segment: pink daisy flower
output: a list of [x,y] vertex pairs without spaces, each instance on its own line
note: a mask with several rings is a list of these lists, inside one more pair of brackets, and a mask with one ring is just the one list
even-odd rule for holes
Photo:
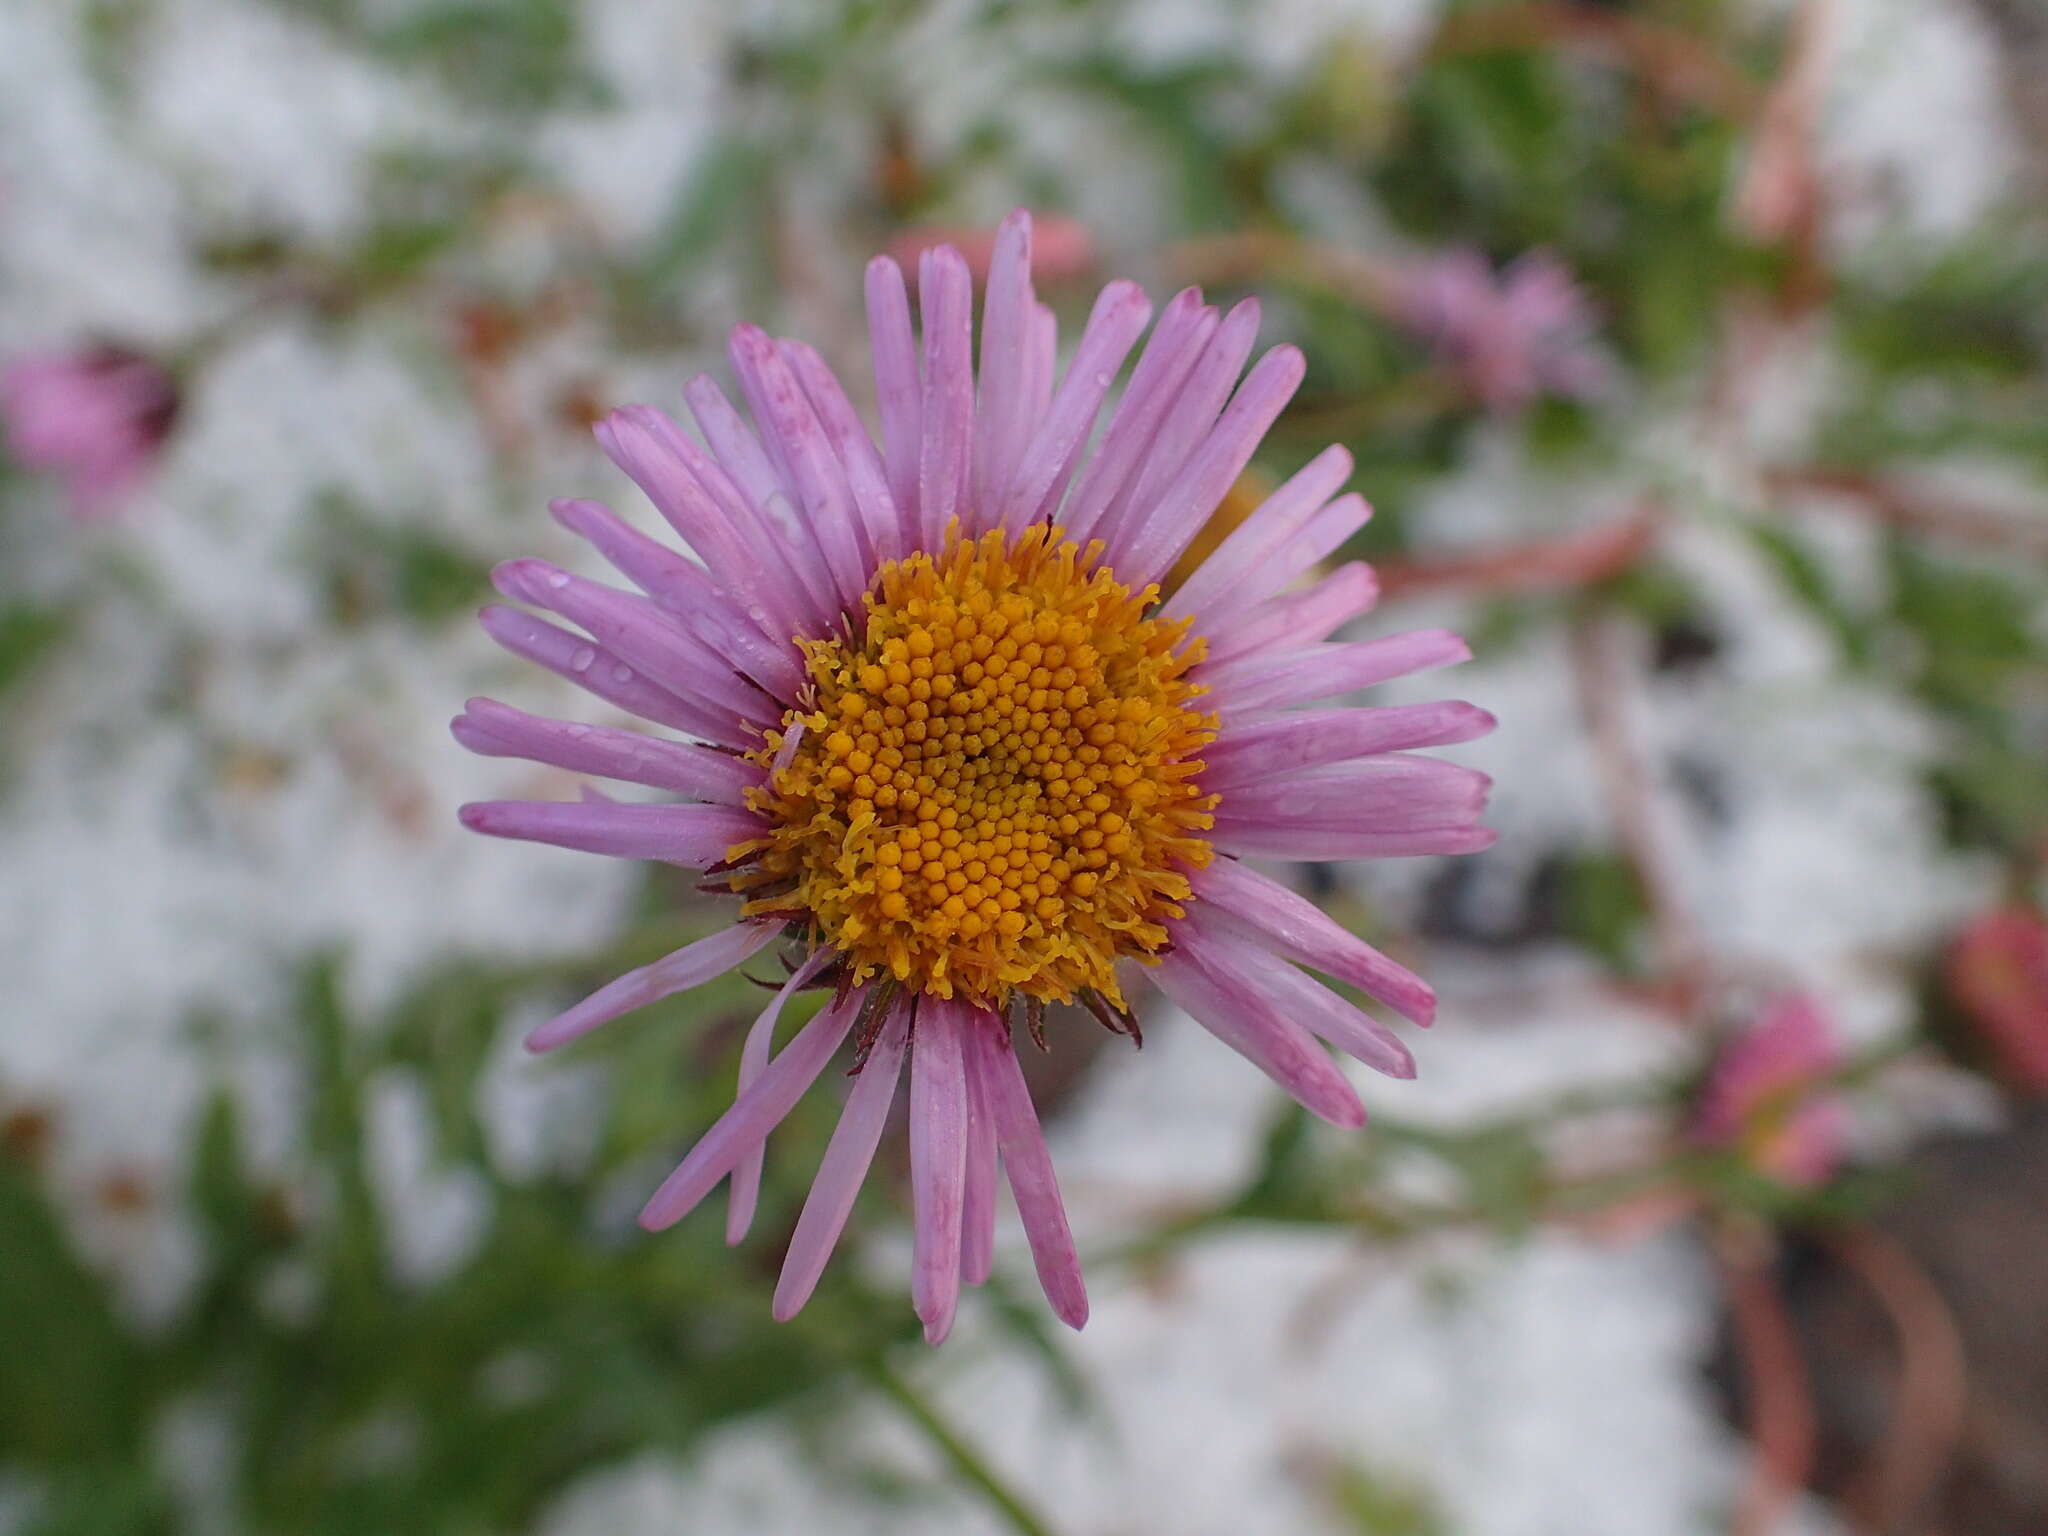
[[10,453],[27,468],[58,474],[68,487],[74,521],[91,522],[111,517],[152,467],[177,413],[178,397],[173,379],[149,359],[117,347],[101,347],[73,352],[55,352],[22,358],[0,369],[0,419],[5,421]]
[[1768,1003],[1754,1021],[1723,1048],[1713,1067],[1694,1125],[1695,1138],[1706,1145],[1736,1149],[1759,1171],[1794,1188],[1815,1188],[1826,1183],[1840,1164],[1847,1121],[1839,1098],[1825,1092],[1826,1081],[1841,1067],[1842,1053],[1827,1016],[1810,997],[1789,993]]
[[1521,410],[1545,393],[1587,398],[1600,392],[1608,380],[1607,362],[1597,349],[1592,308],[1566,268],[1546,252],[1529,252],[1496,275],[1477,251],[1457,250],[1440,255],[1407,276],[1398,287],[1397,304],[1404,323],[1464,379],[1491,411],[1506,413]]
[[[1355,1128],[1365,1111],[1319,1039],[1397,1078],[1415,1070],[1399,1038],[1301,967],[1355,986],[1417,1024],[1433,1016],[1429,986],[1242,859],[1335,859],[1470,852],[1486,847],[1484,775],[1409,750],[1474,739],[1494,721],[1467,704],[1303,708],[1468,656],[1443,630],[1340,643],[1326,637],[1373,604],[1374,578],[1362,563],[1296,585],[1369,517],[1333,447],[1285,482],[1163,602],[1156,586],[1223,499],[1303,376],[1300,352],[1278,346],[1243,375],[1259,319],[1253,300],[1220,314],[1191,289],[1166,304],[1098,440],[1096,422],[1152,311],[1133,283],[1105,287],[1062,374],[1052,315],[1032,293],[1030,219],[1007,218],[994,243],[976,369],[969,266],[950,246],[920,257],[921,338],[897,263],[880,257],[866,271],[880,443],[815,350],[741,325],[728,350],[753,427],[708,376],[684,387],[703,444],[651,407],[614,412],[597,436],[699,559],[641,535],[596,502],[558,501],[552,510],[641,589],[637,595],[525,559],[495,572],[501,591],[582,631],[502,607],[483,614],[494,638],[668,733],[594,729],[475,700],[453,726],[464,745],[686,796],[678,803],[478,803],[463,822],[489,834],[698,868],[739,902],[732,926],[612,983],[535,1032],[528,1045],[544,1051],[781,944],[792,974],[743,1044],[737,1100],[647,1202],[642,1225],[666,1228],[730,1178],[729,1241],[749,1228],[768,1134],[850,1039],[854,1084],[789,1246],[773,1307],[782,1318],[804,1305],[836,1243],[908,1067],[916,1309],[935,1343],[950,1330],[960,1287],[989,1275],[999,1167],[1008,1180],[1048,1299],[1073,1327],[1088,1313],[1076,1250],[1015,1050],[1015,1023],[1040,1038],[1048,1004],[1080,1003],[1112,1030],[1138,1034],[1124,980],[1138,972],[1325,1120]],[[775,1023],[793,992],[829,985],[833,1000],[777,1052]]]

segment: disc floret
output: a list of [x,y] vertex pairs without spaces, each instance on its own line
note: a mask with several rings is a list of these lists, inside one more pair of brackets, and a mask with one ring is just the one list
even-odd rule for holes
[[1147,617],[1157,590],[1129,591],[1100,562],[1100,545],[1080,549],[1055,527],[1037,525],[1014,537],[996,531],[881,566],[851,637],[805,641],[809,694],[754,755],[770,774],[751,801],[775,831],[740,850],[735,880],[754,915],[799,914],[842,954],[855,982],[883,976],[910,990],[1006,1009],[1014,994],[1049,1003],[1095,994],[1122,1009],[1114,961],[1156,957],[1191,891],[1183,870],[1208,863],[1212,797],[1194,787],[1216,720],[1192,706],[1201,689],[1186,678],[1203,651],[1186,637],[1187,622]]

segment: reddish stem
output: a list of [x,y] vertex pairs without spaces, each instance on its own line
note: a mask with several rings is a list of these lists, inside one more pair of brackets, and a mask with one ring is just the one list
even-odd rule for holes
[[2010,512],[1959,502],[1954,498],[1859,471],[1811,466],[1766,472],[1765,485],[1770,492],[1794,498],[1820,495],[1845,501],[1876,522],[1905,531],[2048,560],[2048,511],[2036,508]]
[[1814,1457],[1816,1430],[1809,1385],[1792,1324],[1760,1241],[1741,1241],[1725,1230],[1718,1246],[1724,1290],[1730,1308],[1745,1381],[1747,1414],[1755,1455],[1733,1522],[1733,1536],[1766,1536],[1779,1525],[1809,1475]]
[[1946,1468],[1961,1437],[1968,1398],[1966,1357],[1954,1313],[1921,1265],[1899,1242],[1872,1227],[1855,1227],[1832,1233],[1827,1241],[1840,1261],[1861,1279],[1887,1313],[1898,1342],[1900,1365],[1894,1411],[1882,1449],[1843,1501],[1861,1529],[1875,1533],[1905,1529]]
[[1470,591],[1482,595],[1583,588],[1612,577],[1634,566],[1646,553],[1654,540],[1655,516],[1647,510],[1626,519],[1563,537],[1502,546],[1467,554],[1386,562],[1375,567],[1383,597],[1448,590]]
[[1631,719],[1635,684],[1623,655],[1616,619],[1590,610],[1575,617],[1568,630],[1574,672],[1596,762],[1623,855],[1641,890],[1653,928],[1659,989],[1681,1015],[1690,1013],[1702,974],[1706,945],[1682,893],[1682,885],[1669,854],[1652,778]]

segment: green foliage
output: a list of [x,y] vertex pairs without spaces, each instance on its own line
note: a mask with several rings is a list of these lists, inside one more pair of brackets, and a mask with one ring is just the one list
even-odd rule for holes
[[1565,936],[1593,953],[1618,972],[1636,971],[1641,959],[1640,945],[1647,916],[1642,890],[1631,866],[1613,854],[1588,852],[1566,858],[1560,881],[1560,917]]
[[1910,687],[1953,728],[1953,748],[1933,769],[1934,786],[1955,838],[2024,855],[2048,828],[2048,761],[2040,727],[2021,706],[2020,692],[2048,666],[2048,637],[2040,633],[2040,581],[1986,567],[1945,562],[1899,537],[1887,546],[1893,594],[1892,620],[1904,634]]
[[1222,230],[1256,221],[1266,204],[1256,156],[1234,150],[1214,123],[1216,98],[1239,78],[1239,66],[1220,57],[1161,66],[1139,64],[1113,52],[1092,52],[1050,72],[1051,78],[1085,97],[1113,105],[1124,118],[1123,130],[1143,135],[1167,161],[1176,191],[1180,224],[1190,232]]
[[487,564],[435,533],[427,519],[373,520],[339,492],[331,494],[307,531],[307,560],[324,577],[331,620],[340,627],[351,627],[378,615],[391,614],[419,625],[432,626],[469,611],[490,592]]
[[394,67],[426,71],[466,106],[506,114],[554,108],[602,106],[606,92],[583,58],[576,0],[443,0],[401,7],[382,6],[371,0],[271,0],[275,4],[325,24],[339,36]]
[[1360,1536],[1449,1536],[1450,1530],[1429,1494],[1401,1475],[1349,1461],[1337,1469],[1330,1481],[1329,1497],[1346,1529]]
[[64,607],[28,601],[0,605],[0,700],[29,677],[37,665],[55,649],[70,625],[71,613]]
[[1967,236],[1952,249],[1937,250],[1925,265],[1897,277],[1895,264],[1874,275],[1846,274],[1835,308],[1845,347],[1878,376],[1935,375],[1988,383],[2022,381],[2038,371],[2041,345],[2048,330],[2048,258],[2031,232],[1999,218],[1992,229]]
[[1870,659],[1871,636],[1867,624],[1851,610],[1839,592],[1824,562],[1796,531],[1775,523],[1760,523],[1749,529],[1758,549],[1782,582],[1784,589],[1834,635],[1846,663],[1860,666]]
[[1503,262],[1537,247],[1555,250],[1600,292],[1616,338],[1646,367],[1667,372],[1697,357],[1715,313],[1714,295],[1742,265],[1723,230],[1722,204],[1737,136],[1731,123],[1693,108],[1665,104],[1647,113],[1629,82],[1609,72],[1543,48],[1503,46],[1449,53],[1429,60],[1412,83],[1403,127],[1373,177],[1374,190],[1411,233],[1437,244],[1470,244]]
[[[0,1377],[0,1459],[51,1483],[49,1531],[167,1529],[168,1497],[150,1455],[150,1428],[175,1401],[215,1404],[236,1430],[234,1503],[253,1532],[492,1531],[522,1528],[578,1474],[651,1447],[682,1453],[714,1425],[825,1388],[915,1327],[902,1298],[873,1296],[842,1264],[797,1324],[773,1324],[752,1263],[724,1250],[703,1220],[660,1238],[594,1228],[619,1178],[637,1181],[689,1131],[688,1096],[657,1131],[612,1122],[589,1166],[517,1179],[491,1167],[476,1104],[476,1073],[510,1006],[536,980],[461,964],[428,979],[381,1019],[350,1010],[339,965],[323,958],[304,968],[293,1021],[306,1103],[302,1142],[284,1168],[255,1169],[234,1097],[216,1092],[195,1125],[188,1197],[206,1260],[193,1294],[167,1329],[144,1335],[126,1324],[105,1281],[77,1259],[46,1193],[23,1165],[0,1160],[0,1343],[11,1365]],[[446,1164],[486,1174],[490,1209],[473,1251],[437,1279],[405,1280],[391,1263],[388,1215],[369,1165],[365,1112],[371,1083],[396,1068],[426,1077]],[[773,1178],[764,1190],[761,1227],[785,1231],[801,1192]],[[829,1111],[815,1104],[791,1127],[791,1157],[817,1152]],[[624,1055],[672,1059],[673,1035],[649,1020]]]

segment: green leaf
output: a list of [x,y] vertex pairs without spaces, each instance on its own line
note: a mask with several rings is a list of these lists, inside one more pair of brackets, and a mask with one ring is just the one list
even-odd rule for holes
[[23,601],[0,606],[0,698],[22,683],[54,649],[70,627],[71,614],[65,608]]
[[1351,1460],[1337,1468],[1328,1485],[1327,1494],[1346,1528],[1363,1536],[1449,1536],[1449,1529],[1428,1490],[1401,1475]]
[[1599,955],[1619,973],[1633,973],[1640,964],[1640,941],[1648,919],[1639,883],[1625,859],[1609,854],[1583,853],[1568,859],[1562,872],[1561,917],[1565,935]]
[[74,1253],[56,1215],[20,1165],[0,1155],[0,1345],[0,1460],[54,1467],[108,1457],[139,1455],[147,1410],[145,1355],[141,1342],[129,1334],[104,1283]]
[[1846,661],[1856,666],[1865,662],[1869,653],[1869,632],[1864,622],[1852,612],[1835,588],[1829,572],[1803,539],[1783,527],[1767,523],[1752,524],[1749,530],[1752,540],[1779,577],[1787,591],[1835,635]]

